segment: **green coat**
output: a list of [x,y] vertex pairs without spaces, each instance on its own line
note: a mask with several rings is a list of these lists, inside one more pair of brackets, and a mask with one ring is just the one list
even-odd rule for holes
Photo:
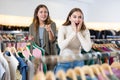
[[[48,55],[56,55],[57,54],[57,48],[56,48],[56,39],[54,41],[51,42],[49,39],[49,35],[48,35],[48,32],[46,31],[46,29],[44,30],[44,34],[43,34],[43,41],[44,41],[44,45],[43,48],[45,50],[45,53],[47,53]],[[39,29],[37,29],[38,31],[36,32],[34,31],[34,27],[32,23],[29,27],[29,35],[32,35],[34,38],[33,42],[35,42],[37,45],[40,46],[40,42],[39,42]],[[52,29],[55,36],[56,36],[56,24],[53,22],[53,23],[51,23],[51,28]],[[57,37],[56,38],[57,38]]]

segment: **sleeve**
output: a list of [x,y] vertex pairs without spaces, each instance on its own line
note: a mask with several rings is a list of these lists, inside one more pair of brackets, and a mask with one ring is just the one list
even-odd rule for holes
[[83,49],[87,52],[91,50],[92,44],[90,37],[90,34],[88,29],[87,28],[84,32],[83,30],[83,33],[79,32],[77,34],[79,40]]
[[29,35],[32,35],[33,29],[33,25],[32,23],[29,27]]
[[66,36],[67,32],[65,27],[67,26],[63,26],[59,28],[58,33],[58,44],[61,50],[62,49],[63,49],[67,47],[71,40],[75,37],[76,33],[75,32],[71,32],[71,33],[68,37]]
[[56,33],[56,23],[54,21],[51,25],[51,26],[55,39],[56,40],[52,41],[53,43],[56,42],[57,38]]

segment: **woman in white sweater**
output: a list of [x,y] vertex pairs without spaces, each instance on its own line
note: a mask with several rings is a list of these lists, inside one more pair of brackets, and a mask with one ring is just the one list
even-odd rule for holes
[[[92,44],[90,39],[90,35],[89,31],[86,27],[84,23],[84,18],[82,10],[79,8],[73,8],[68,15],[68,16],[64,24],[62,24],[64,25],[60,27],[58,31],[58,44],[60,48],[60,55],[65,57],[66,56],[72,56],[77,55],[81,56],[82,55],[81,53],[81,49],[82,49],[87,52],[90,51]],[[70,68],[73,68],[77,66],[82,66],[84,65],[84,61],[73,61],[75,62],[70,62],[58,63],[56,67],[55,68],[55,74],[58,70],[63,69],[65,71],[66,71]]]

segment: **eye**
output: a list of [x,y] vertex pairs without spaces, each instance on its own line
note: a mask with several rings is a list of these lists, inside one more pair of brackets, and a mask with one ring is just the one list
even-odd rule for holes
[[44,11],[44,13],[48,13],[48,11]]
[[77,18],[77,16],[73,16],[73,18]]
[[81,19],[83,17],[81,16],[77,17]]
[[43,11],[39,11],[39,13],[43,13]]

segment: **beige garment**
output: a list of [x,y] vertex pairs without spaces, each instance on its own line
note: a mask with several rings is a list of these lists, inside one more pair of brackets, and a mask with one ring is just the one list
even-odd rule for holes
[[16,80],[22,80],[22,75],[21,75],[19,70],[16,70]]
[[[79,33],[74,32],[71,25],[69,26],[63,26],[59,28],[58,33],[58,44],[60,48],[60,55],[61,55],[65,54],[63,55],[73,54],[71,53],[75,54],[79,54],[81,51],[81,49],[83,49],[87,52],[90,51],[91,47],[92,47],[92,43],[90,39],[90,34],[88,29],[87,29],[83,31],[77,32]],[[68,51],[70,52],[65,52]]]

